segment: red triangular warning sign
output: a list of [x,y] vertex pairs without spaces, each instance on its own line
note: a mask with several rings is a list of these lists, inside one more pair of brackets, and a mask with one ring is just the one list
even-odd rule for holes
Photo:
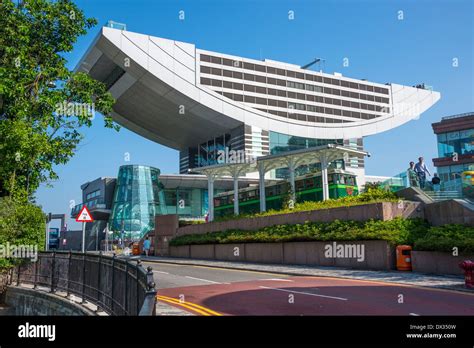
[[76,220],[78,222],[92,222],[94,221],[88,209],[87,210],[87,206],[84,205],[79,214],[77,215]]

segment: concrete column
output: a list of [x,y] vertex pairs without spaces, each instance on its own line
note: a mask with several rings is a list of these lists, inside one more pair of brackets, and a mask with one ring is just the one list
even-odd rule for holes
[[329,164],[325,155],[322,155],[321,160],[320,158],[321,164],[322,182],[323,196],[323,200],[327,200],[330,198],[329,195],[328,175],[328,166]]
[[210,222],[214,220],[214,204],[213,200],[214,196],[214,174],[209,174],[207,175],[208,183],[208,221]]
[[239,215],[239,195],[238,188],[239,190],[238,181],[238,173],[235,173],[233,176],[233,181],[234,199],[234,215]]
[[296,166],[294,161],[291,157],[288,161],[289,175],[289,180],[292,193],[291,195],[291,199],[293,203],[293,205],[296,204],[296,197],[295,178],[295,172]]
[[260,203],[260,211],[262,212],[266,211],[266,205],[265,186],[265,167],[263,163],[259,163],[258,165],[259,177],[259,183]]

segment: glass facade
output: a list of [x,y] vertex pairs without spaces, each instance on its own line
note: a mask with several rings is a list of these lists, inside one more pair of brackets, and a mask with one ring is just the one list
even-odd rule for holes
[[438,143],[438,157],[452,157],[455,152],[459,155],[463,155],[474,154],[474,129],[465,130],[443,133],[437,135]]
[[110,228],[115,234],[115,238],[131,241],[139,240],[144,234],[154,229],[154,219],[155,215],[163,213],[163,192],[160,187],[159,177],[160,173],[159,169],[145,166],[133,165],[120,166],[113,201],[113,207],[110,218]]
[[[329,139],[317,139],[292,136],[271,131],[269,132],[270,148],[270,153],[271,155],[298,150],[330,144],[334,144],[343,145],[343,139],[338,139],[333,140]],[[321,171],[321,166],[319,162],[314,164],[306,165],[296,168],[295,173],[298,176],[314,172]],[[275,170],[275,178],[286,179],[289,177],[289,172],[288,168],[280,168]],[[338,160],[330,164],[330,168],[339,169],[345,169],[344,160]]]
[[270,148],[270,154],[277,154],[285,152],[297,150],[314,147],[321,146],[329,144],[336,144],[343,145],[342,139],[335,140],[329,139],[317,139],[292,136],[271,131],[269,132]]
[[442,190],[451,191],[457,191],[461,192],[462,188],[462,181],[461,174],[465,171],[474,169],[472,164],[466,164],[463,164],[447,166],[437,167],[437,173],[441,180],[441,186]]
[[217,164],[220,151],[225,152],[226,146],[229,150],[233,147],[230,144],[230,134],[224,134],[199,145],[197,151],[197,166],[199,167]]
[[201,218],[206,215],[208,208],[207,190],[196,188],[178,188],[174,189],[165,189],[163,193],[165,205],[163,207],[163,214],[177,214],[181,217],[186,218]]

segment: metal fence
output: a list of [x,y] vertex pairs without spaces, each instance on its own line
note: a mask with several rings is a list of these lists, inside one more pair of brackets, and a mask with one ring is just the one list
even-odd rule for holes
[[83,303],[87,301],[97,306],[98,310],[102,310],[111,315],[155,315],[156,293],[151,266],[145,270],[142,266],[140,260],[131,260],[97,254],[85,254],[77,252],[43,252],[38,254],[38,261],[19,265],[11,269],[8,278],[9,285],[31,284],[33,288],[46,287],[52,293],[63,291],[68,296],[72,294],[82,298]]

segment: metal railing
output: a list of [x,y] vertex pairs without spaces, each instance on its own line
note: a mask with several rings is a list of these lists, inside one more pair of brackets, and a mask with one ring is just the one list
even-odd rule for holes
[[97,306],[97,310],[101,310],[111,315],[155,315],[156,293],[152,270],[149,266],[146,271],[142,266],[140,260],[133,261],[99,254],[87,254],[71,252],[46,252],[38,253],[38,261],[25,263],[12,268],[7,278],[9,285],[31,284],[34,289],[47,288],[50,293],[61,291],[65,292],[67,298],[72,294],[82,298],[82,303],[89,302]]

